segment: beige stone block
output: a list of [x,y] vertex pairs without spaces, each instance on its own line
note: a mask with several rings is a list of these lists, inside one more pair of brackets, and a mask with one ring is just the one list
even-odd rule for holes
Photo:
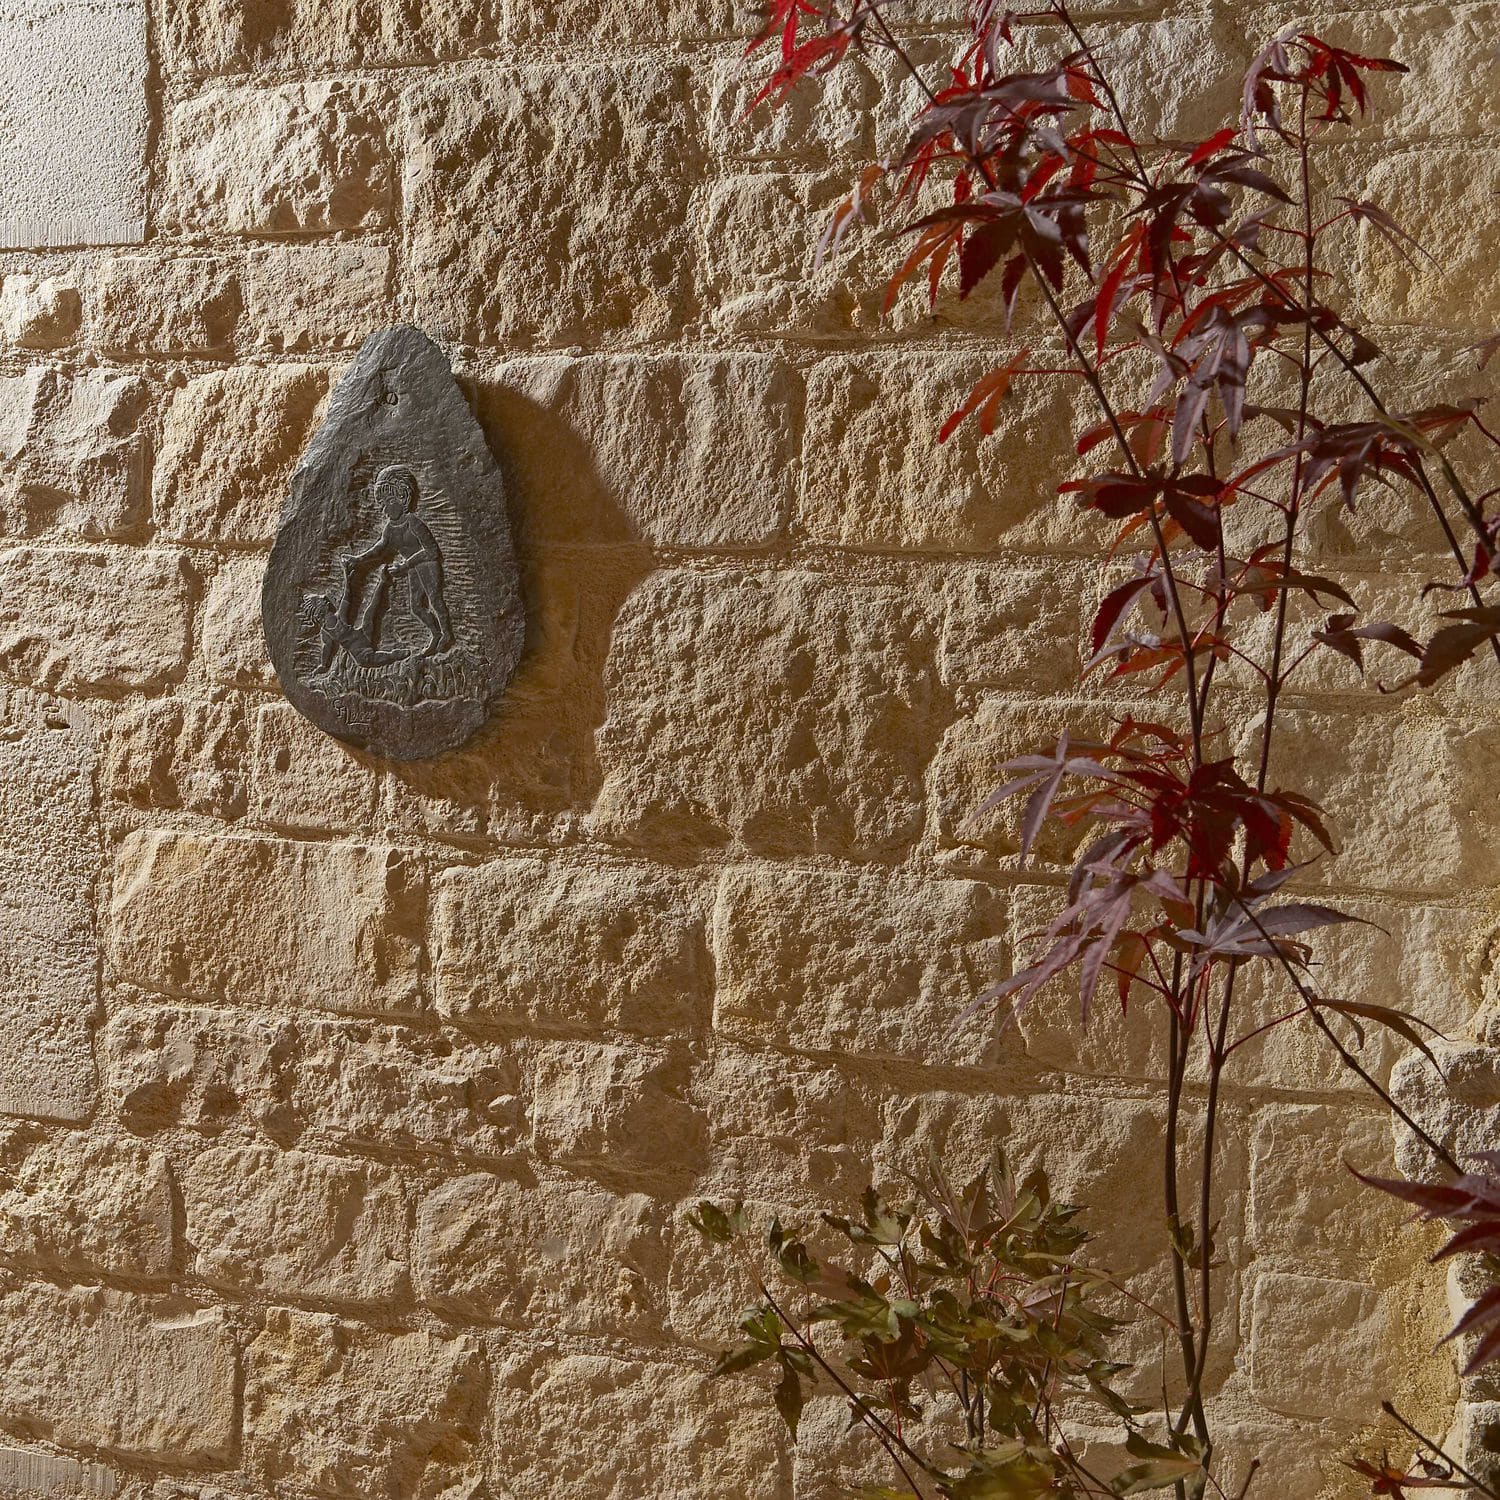
[[[1318,991],[1332,998],[1367,1002],[1397,1008],[1451,1036],[1464,1033],[1477,1002],[1497,924],[1492,914],[1459,907],[1337,896],[1330,903],[1358,920],[1313,934]],[[1342,1063],[1331,1043],[1307,1019],[1299,1017],[1252,1040],[1235,1055],[1240,1081],[1266,1087],[1365,1093],[1367,1086]],[[1372,1022],[1362,1022],[1363,1040],[1345,1022],[1335,1022],[1336,1031],[1363,1068],[1382,1081],[1411,1048],[1402,1037]],[[1260,971],[1246,974],[1245,999],[1238,1022],[1240,1034],[1297,1008],[1299,998],[1279,973]]]
[[[1083,1014],[1077,967],[1065,970],[1017,1011],[1003,1004],[1001,1015],[1000,1052],[1005,1058],[1023,1054],[1036,1064],[1084,1075],[1164,1081],[1167,1077],[1167,1012],[1157,996],[1136,988],[1122,1009],[1116,978],[1105,974],[1087,1016]],[[1045,931],[1065,905],[1065,892],[1057,886],[1021,885],[1009,888],[1013,966],[1018,969],[1036,960],[1046,946]]]
[[78,710],[22,693],[0,693],[0,997],[0,1112],[71,1121],[83,1120],[93,1108],[97,1077],[90,1038],[98,1007],[98,949],[93,908],[100,839],[95,788],[96,756],[93,727]]
[[768,100],[752,110],[750,105],[767,80],[764,62],[747,64],[740,47],[731,47],[715,61],[709,76],[708,138],[714,158],[779,163],[801,159],[820,163],[832,158],[849,168],[873,155],[873,123],[881,98],[878,76],[863,59],[851,58],[828,74],[812,77],[773,107]]
[[[1117,22],[1096,22],[1088,27],[1089,39],[1102,58],[1133,133],[1141,142],[1199,142],[1225,125],[1239,124],[1242,77],[1256,52],[1280,27],[1264,20],[1259,9],[1225,9],[1213,13]],[[1053,27],[1017,28],[1018,45],[1005,65],[1018,71],[1049,67],[1074,49],[1073,38]]]
[[527,1184],[480,1174],[451,1180],[424,1197],[417,1212],[414,1265],[419,1296],[436,1309],[494,1321],[510,1327],[650,1338],[659,1336],[663,1322],[668,1253],[663,1212],[644,1194],[615,1195],[544,1182]]
[[130,355],[155,354],[206,354],[231,349],[242,305],[240,282],[232,263],[213,257],[166,258],[134,255],[109,258],[96,271],[88,296],[88,330],[91,343],[104,349]]
[[1444,1444],[1445,1451],[1466,1467],[1481,1481],[1491,1485],[1500,1480],[1500,1401],[1463,1402],[1459,1407],[1449,1440]]
[[116,716],[110,726],[105,775],[112,796],[138,807],[180,808],[231,819],[242,815],[245,808],[245,733],[237,705],[231,702],[170,698],[138,702]]
[[152,399],[149,386],[140,379],[91,371],[68,374],[36,365],[20,375],[0,377],[0,458],[5,464],[0,486],[0,525],[13,534],[73,533],[90,539],[131,534],[146,521],[150,476],[149,437]]
[[967,1183],[992,1165],[997,1146],[1008,1150],[1009,1118],[1005,1093],[989,1088],[975,1094],[935,1090],[896,1090],[879,1103],[880,1120],[878,1138],[872,1152],[873,1177],[877,1186],[899,1198],[909,1196],[909,1177],[921,1175],[931,1159],[939,1160],[950,1180]]
[[585,5],[578,0],[548,0],[544,3],[511,10],[507,18],[508,30],[535,46],[544,45],[548,37],[570,34],[588,37],[592,45],[606,47],[634,46],[644,41],[684,41],[727,35],[748,37],[759,24],[760,16],[746,0],[607,0],[602,4]]
[[806,460],[799,517],[812,540],[840,546],[905,551],[990,550],[999,547],[1087,547],[1104,535],[1101,526],[1056,494],[1056,486],[1080,468],[1073,450],[1074,434],[1097,419],[1083,413],[1071,385],[1057,380],[1017,380],[1000,410],[996,435],[985,438],[977,421],[966,421],[945,444],[938,443],[939,429],[983,374],[1007,363],[1016,351],[999,349],[987,356],[924,352],[874,353],[832,357],[815,364],[807,376]]
[[361,1011],[410,1011],[420,1008],[420,950],[425,895],[422,878],[409,857],[387,846],[325,845],[141,831],[130,834],[119,848],[109,913],[111,961],[120,975],[169,994],[253,1003]]
[[[1020,828],[1026,799],[1014,797],[986,810],[985,801],[1011,777],[1000,768],[1017,755],[1051,754],[1064,730],[1074,743],[1106,737],[1124,706],[1095,699],[1043,699],[985,695],[947,729],[927,773],[933,806],[934,832],[942,848],[976,851],[1019,866]],[[1044,824],[1032,847],[1028,869],[1070,863],[1082,833],[1051,821]]]
[[227,0],[209,5],[196,0],[168,0],[164,13],[165,52],[171,72],[177,76],[272,70],[285,71],[435,62],[445,58],[468,60],[477,52],[493,47],[501,37],[504,7],[499,0],[433,0],[417,9],[390,6],[379,0],[342,0],[332,7],[323,0],[290,0],[270,6],[257,0]]
[[842,852],[864,855],[899,850],[917,837],[922,821],[922,774],[928,755],[929,716],[933,709],[932,633],[919,602],[895,588],[850,586],[805,573],[706,575],[683,570],[654,574],[626,601],[616,625],[605,681],[610,714],[597,735],[604,780],[593,815],[606,836],[659,849],[677,844],[723,844],[733,838],[756,850],[783,853]]
[[392,209],[392,171],[383,127],[388,107],[377,88],[365,83],[323,82],[268,87],[223,87],[210,89],[173,107],[167,125],[167,176],[164,211],[169,223],[188,233],[297,234],[369,227],[389,223]]
[[[794,1492],[798,1500],[844,1500],[848,1495],[897,1483],[901,1477],[875,1436],[862,1424],[850,1424],[848,1401],[841,1396],[825,1395],[811,1398],[803,1410],[794,1451]],[[929,1424],[925,1419],[921,1427],[908,1432],[919,1448],[941,1452],[942,1438],[934,1442]],[[923,1403],[924,1414],[931,1416],[931,1404]],[[1077,1445],[1076,1435],[1070,1433],[1070,1441]]]
[[167,1158],[142,1146],[61,1135],[37,1139],[28,1132],[15,1132],[0,1148],[5,1164],[5,1180],[0,1192],[0,1253],[24,1263],[75,1272],[102,1272],[132,1276],[166,1276],[175,1265],[173,1187]]
[[992,1057],[996,1030],[994,1012],[964,1020],[965,1008],[1009,972],[1006,907],[1002,893],[974,882],[863,875],[807,874],[770,866],[730,872],[721,880],[712,931],[718,978],[714,1022],[718,1031],[800,1051],[906,1056],[927,1062],[977,1063]]
[[510,859],[444,872],[435,891],[433,989],[437,1010],[449,1017],[566,1028],[618,1029],[646,1034],[684,1034],[704,1029],[713,979],[704,941],[704,898],[701,883],[643,866],[615,862],[586,866],[543,857]]
[[[801,419],[801,379],[776,357],[752,354],[736,356],[543,357],[508,362],[481,389],[481,406],[497,448],[508,456],[525,534],[539,542],[641,541],[654,546],[728,548],[765,546],[780,537],[793,502]],[[559,442],[576,447],[578,462],[563,461]]]
[[1474,333],[1500,321],[1500,284],[1492,273],[1500,248],[1500,222],[1491,213],[1475,213],[1474,204],[1492,204],[1500,193],[1500,148],[1475,142],[1458,151],[1449,147],[1385,151],[1369,165],[1359,195],[1388,209],[1418,238],[1430,258],[1403,257],[1368,226],[1360,230],[1358,257],[1359,307],[1366,319],[1383,322],[1407,322]]
[[[1493,3],[1386,6],[1353,14],[1314,12],[1286,7],[1268,7],[1259,29],[1268,37],[1291,21],[1312,29],[1319,37],[1363,55],[1395,58],[1410,70],[1406,76],[1371,78],[1371,112],[1353,122],[1350,133],[1405,142],[1434,136],[1469,141],[1488,133],[1497,68],[1492,41],[1500,22],[1500,12]],[[1386,205],[1398,214],[1405,206],[1398,202]]]
[[94,1500],[111,1500],[118,1488],[117,1475],[102,1464],[12,1447],[0,1448],[0,1484],[13,1492],[54,1500],[76,1500],[79,1496]]
[[298,1115],[320,1134],[345,1145],[422,1151],[483,1160],[502,1160],[518,1156],[528,1140],[529,1123],[523,1098],[521,1068],[511,1052],[500,1046],[479,1046],[455,1035],[376,1024],[303,1022],[294,1096]]
[[288,1124],[289,1071],[295,1039],[290,1022],[219,1010],[132,1005],[113,1013],[102,1034],[102,1053],[109,1096],[133,1130],[143,1131],[177,1123],[212,1134],[239,1120],[276,1130]]
[[75,342],[81,321],[81,303],[78,289],[69,279],[19,272],[6,275],[0,289],[0,332],[6,341],[27,349],[55,349]]
[[336,830],[357,833],[372,825],[379,784],[379,759],[347,746],[320,731],[286,703],[263,704],[256,713],[251,774],[250,810],[257,823],[280,829]]
[[195,1254],[193,1270],[206,1280],[280,1296],[298,1295],[335,1301],[388,1303],[403,1296],[407,1280],[407,1230],[405,1198],[394,1173],[385,1167],[269,1146],[205,1150],[189,1162],[181,1175],[186,1239]]
[[97,1287],[66,1288],[34,1283],[0,1300],[0,1410],[6,1420],[60,1443],[183,1464],[201,1464],[228,1459],[236,1439],[236,1359],[233,1339],[220,1311],[173,1299],[145,1298]]
[[262,558],[224,559],[210,579],[200,614],[201,645],[199,657],[212,680],[240,687],[266,687],[274,680],[266,647],[261,614],[261,587],[265,563]]
[[353,242],[330,244],[289,244],[258,247],[249,253],[243,273],[246,336],[257,345],[280,354],[353,348],[381,326],[396,321],[393,305],[394,253],[389,246]]
[[[737,1338],[736,1325],[754,1292],[743,1258],[745,1252],[758,1257],[764,1250],[767,1232],[774,1220],[819,1232],[824,1226],[812,1224],[812,1216],[798,1208],[746,1196],[737,1190],[721,1194],[695,1187],[694,1196],[680,1204],[673,1218],[673,1250],[668,1282],[671,1334],[675,1341],[718,1354]],[[743,1211],[746,1227],[738,1249],[708,1242],[688,1221],[705,1197],[727,1211],[737,1203]]]
[[1340,1111],[1326,1105],[1294,1106],[1281,1104],[1257,1114],[1251,1144],[1249,1219],[1251,1240],[1258,1256],[1282,1254],[1296,1257],[1298,1265],[1310,1271],[1367,1270],[1407,1215],[1396,1202],[1374,1192],[1355,1178],[1348,1167],[1377,1176],[1391,1175],[1390,1125],[1384,1117]]
[[489,70],[463,79],[418,83],[405,98],[401,129],[406,145],[403,185],[404,214],[413,231],[410,248],[416,320],[441,336],[467,343],[513,347],[597,342],[610,337],[657,337],[680,328],[690,302],[691,270],[682,232],[690,183],[698,168],[689,108],[687,71],[652,59]]
[[1093,560],[1061,559],[1045,568],[993,564],[964,568],[946,567],[943,583],[944,615],[938,662],[943,680],[951,684],[1057,693],[1072,690],[1082,669],[1097,568]]
[[1493,886],[1492,834],[1500,815],[1492,790],[1500,770],[1500,726],[1442,714],[1428,698],[1412,698],[1400,712],[1323,714],[1300,710],[1286,712],[1272,755],[1270,783],[1294,788],[1323,805],[1339,853],[1323,858],[1313,873],[1331,882],[1393,891],[1447,895],[1457,889]]
[[834,1068],[780,1052],[758,1052],[717,1041],[712,1050],[712,1065],[694,1089],[707,1114],[711,1162],[699,1186],[726,1194],[800,1198],[810,1194],[815,1202],[846,1202],[860,1193],[869,1181],[869,1145],[879,1134],[879,1121],[865,1093]]
[[330,1316],[273,1308],[248,1346],[244,1428],[252,1459],[275,1487],[294,1486],[349,1500],[428,1500],[475,1492],[476,1448],[481,1435],[487,1382],[482,1355],[474,1339],[440,1337],[428,1332],[391,1333],[342,1322]]
[[1393,1335],[1374,1287],[1362,1282],[1284,1273],[1261,1273],[1254,1281],[1249,1308],[1251,1381],[1256,1397],[1272,1411],[1295,1417],[1320,1417],[1330,1411],[1364,1412],[1376,1410],[1392,1375]]
[[[1430,1048],[1438,1066],[1410,1048],[1391,1071],[1389,1086],[1393,1098],[1433,1137],[1461,1162],[1478,1153],[1500,1151],[1500,1049],[1471,1042],[1433,1039]],[[1426,1147],[1400,1122],[1392,1121],[1399,1174],[1414,1180],[1428,1180],[1445,1175]]]
[[664,1171],[682,1171],[700,1164],[704,1148],[704,1119],[688,1099],[690,1063],[684,1052],[664,1047],[624,1047],[583,1043],[550,1043],[536,1047],[531,1080],[534,1149],[545,1159],[564,1163],[626,1165]]
[[[601,1356],[519,1352],[500,1365],[495,1376],[497,1418],[491,1434],[493,1472],[514,1500],[551,1500],[560,1495],[588,1496],[590,1500],[630,1500],[641,1494],[684,1496],[733,1495],[736,1500],[785,1500],[790,1492],[790,1465],[770,1402],[747,1403],[744,1392],[683,1366],[627,1361]],[[612,1435],[604,1444],[578,1432],[578,1412],[587,1412],[593,1431]]]
[[154,507],[163,533],[175,539],[249,546],[269,542],[274,536],[293,470],[313,432],[327,386],[326,372],[303,366],[246,367],[197,376],[175,395],[166,416],[155,472]]
[[36,686],[92,689],[103,687],[146,688],[160,686],[184,670],[188,647],[189,584],[187,567],[179,553],[162,549],[127,551],[114,549],[17,547],[0,553],[0,672]]

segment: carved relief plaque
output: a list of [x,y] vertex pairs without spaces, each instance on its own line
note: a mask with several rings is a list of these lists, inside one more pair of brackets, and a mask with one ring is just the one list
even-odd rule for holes
[[524,615],[500,472],[441,351],[418,329],[404,325],[370,336],[334,391],[326,417],[296,472],[264,580],[261,610],[272,662],[290,702],[328,734],[399,761],[429,757],[458,746],[478,729],[517,667],[524,639]]

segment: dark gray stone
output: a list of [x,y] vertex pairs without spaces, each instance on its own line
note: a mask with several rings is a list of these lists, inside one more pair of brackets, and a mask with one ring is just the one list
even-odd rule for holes
[[289,700],[321,729],[350,743],[400,761],[433,756],[460,745],[478,729],[516,669],[524,641],[524,614],[500,471],[442,353],[421,331],[405,325],[371,335],[333,393],[327,416],[296,471],[265,577],[261,610],[272,662]]

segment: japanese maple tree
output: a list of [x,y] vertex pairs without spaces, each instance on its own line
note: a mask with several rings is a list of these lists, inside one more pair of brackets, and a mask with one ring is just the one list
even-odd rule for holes
[[[749,53],[775,52],[755,104],[775,105],[811,77],[879,52],[914,81],[918,102],[903,150],[862,168],[828,224],[818,254],[831,255],[873,219],[896,246],[886,299],[995,290],[998,320],[1043,314],[1049,332],[983,376],[937,428],[940,442],[968,423],[992,434],[1008,397],[1024,381],[1067,381],[1089,394],[1094,416],[1077,434],[1078,472],[1059,475],[1059,492],[1114,527],[1103,597],[1090,626],[1086,677],[1150,687],[1151,705],[1093,739],[1067,737],[1009,763],[988,806],[1016,803],[1023,861],[1048,823],[1068,829],[1077,849],[1065,893],[1031,961],[977,1003],[1020,1011],[1057,975],[1076,975],[1084,1016],[1105,992],[1122,1008],[1153,1006],[1165,1029],[1168,1105],[1160,1169],[1179,1381],[1157,1414],[1158,1482],[1188,1496],[1221,1489],[1205,1374],[1216,1337],[1214,1215],[1223,1079],[1241,1049],[1276,1025],[1312,1025],[1456,1177],[1463,1170],[1359,1061],[1360,1028],[1379,1025],[1424,1048],[1421,1020],[1366,996],[1329,993],[1313,963],[1318,930],[1354,920],[1336,907],[1289,894],[1297,873],[1335,845],[1325,813],[1308,794],[1273,779],[1283,699],[1321,652],[1344,657],[1350,674],[1378,670],[1390,691],[1430,685],[1479,654],[1500,659],[1494,569],[1500,492],[1475,479],[1500,446],[1472,399],[1403,410],[1383,394],[1382,349],[1346,310],[1336,246],[1359,228],[1410,260],[1426,253],[1386,209],[1323,179],[1321,145],[1369,111],[1372,80],[1406,71],[1397,60],[1359,55],[1303,30],[1278,35],[1252,61],[1222,127],[1201,141],[1163,144],[1136,131],[1103,57],[1061,1],[1024,14],[975,0],[948,66],[926,73],[902,39],[895,0],[778,0]],[[1347,584],[1309,567],[1308,522],[1330,506],[1354,515],[1407,493],[1431,513],[1455,569],[1427,587],[1455,596],[1426,631],[1368,616]],[[913,1472],[894,1495],[1044,1494],[1053,1488],[965,1489]],[[1252,967],[1286,998],[1268,1019],[1244,999]],[[1024,69],[1013,60],[1021,34],[1055,42],[1052,61]],[[1499,1310],[1491,1299],[1469,1316],[1492,1349]],[[1378,1494],[1420,1479],[1367,1465]],[[1190,1077],[1202,1086],[1203,1109],[1184,1109]],[[921,1339],[897,1312],[891,1338]],[[1420,1207],[1452,1209],[1443,1187]],[[1248,745],[1228,732],[1251,725]]]

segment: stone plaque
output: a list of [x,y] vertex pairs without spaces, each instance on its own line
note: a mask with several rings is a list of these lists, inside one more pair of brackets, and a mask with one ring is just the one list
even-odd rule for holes
[[371,335],[333,393],[325,419],[296,472],[265,577],[261,609],[272,662],[290,702],[328,734],[396,760],[420,759],[457,747],[477,730],[516,669],[524,640],[524,615],[500,472],[442,352],[418,329],[406,325]]

